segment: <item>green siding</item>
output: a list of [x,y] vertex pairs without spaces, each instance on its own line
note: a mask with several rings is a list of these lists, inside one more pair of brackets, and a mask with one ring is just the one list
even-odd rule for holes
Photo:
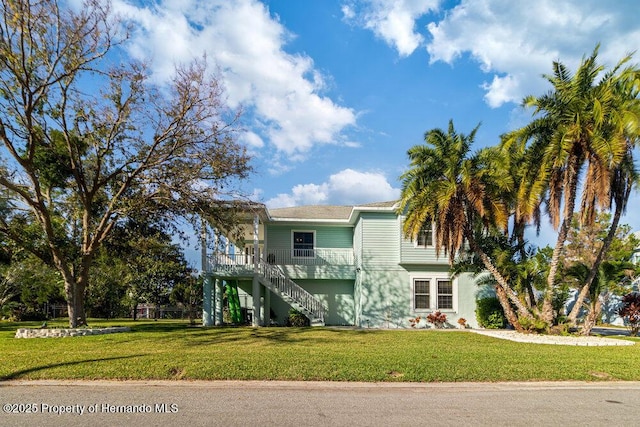
[[362,262],[363,266],[370,265],[397,265],[399,262],[399,222],[395,214],[391,213],[362,213]]
[[[326,309],[325,322],[327,326],[335,325],[333,326],[355,325],[354,284],[353,280],[300,280],[296,282],[322,302]],[[276,295],[272,294],[271,299],[271,309],[275,315],[277,324],[285,325],[291,307]]]
[[435,247],[416,247],[414,242],[404,238],[401,239],[401,264],[441,264],[446,265],[448,262],[448,256],[441,251],[439,258],[436,255]]
[[286,249],[292,248],[292,231],[315,231],[315,248],[353,248],[353,227],[320,226],[301,224],[300,225],[288,226],[268,225],[267,230],[267,243],[269,248]]

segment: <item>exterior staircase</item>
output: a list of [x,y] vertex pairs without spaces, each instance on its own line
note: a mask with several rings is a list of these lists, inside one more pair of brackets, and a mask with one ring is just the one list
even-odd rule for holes
[[320,301],[307,291],[285,275],[283,271],[276,265],[273,265],[260,260],[258,266],[258,277],[261,283],[271,291],[279,296],[292,307],[306,316],[310,321],[311,326],[325,326],[324,313],[324,307]]

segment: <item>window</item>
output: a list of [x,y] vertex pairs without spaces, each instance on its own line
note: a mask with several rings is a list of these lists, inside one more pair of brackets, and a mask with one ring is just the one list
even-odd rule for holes
[[433,226],[431,221],[426,222],[418,233],[416,245],[419,247],[433,246]]
[[452,280],[448,278],[427,278],[423,277],[416,277],[412,279],[413,289],[413,295],[412,304],[414,310],[455,310],[454,297],[454,285]]
[[437,280],[437,309],[453,309],[453,288],[451,280]]
[[293,257],[314,257],[314,231],[293,231]]
[[430,286],[430,280],[414,280],[414,309],[429,309],[430,305],[430,292],[429,294]]

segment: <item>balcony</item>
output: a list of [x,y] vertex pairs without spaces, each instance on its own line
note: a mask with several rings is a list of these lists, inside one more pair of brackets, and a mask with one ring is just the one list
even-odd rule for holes
[[[282,271],[289,277],[295,279],[355,279],[355,260],[354,251],[349,248],[284,249],[268,248],[265,253],[261,255],[268,264],[281,266]],[[242,253],[233,255],[225,254],[214,254],[209,257],[209,266],[211,273],[219,277],[251,277],[254,271],[253,256]]]
[[266,257],[266,261],[271,264],[280,265],[322,266],[355,266],[355,259],[353,250],[349,248],[327,248],[305,249],[280,249],[268,248]]

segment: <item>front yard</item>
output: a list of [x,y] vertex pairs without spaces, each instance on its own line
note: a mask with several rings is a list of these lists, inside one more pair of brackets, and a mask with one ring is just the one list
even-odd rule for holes
[[[337,329],[325,328],[210,328],[191,327],[180,321],[90,321],[91,327],[116,325],[131,327],[131,332],[81,337],[22,339],[13,338],[18,327],[39,327],[39,323],[0,323],[0,380],[25,379],[86,379],[265,380],[394,381],[441,382],[464,381],[505,381],[574,380],[594,381],[607,380],[640,380],[640,345],[619,347],[581,347],[516,343],[462,331]],[[53,324],[48,326],[66,327],[64,323]]]

